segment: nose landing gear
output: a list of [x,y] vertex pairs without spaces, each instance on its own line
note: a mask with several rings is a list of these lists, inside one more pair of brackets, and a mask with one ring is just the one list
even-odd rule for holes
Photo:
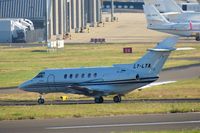
[[45,102],[45,100],[41,94],[38,100],[38,104],[44,104]]

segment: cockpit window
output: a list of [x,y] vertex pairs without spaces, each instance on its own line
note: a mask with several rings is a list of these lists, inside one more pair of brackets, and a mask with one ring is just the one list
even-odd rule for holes
[[34,78],[44,78],[45,76],[45,72],[41,72]]

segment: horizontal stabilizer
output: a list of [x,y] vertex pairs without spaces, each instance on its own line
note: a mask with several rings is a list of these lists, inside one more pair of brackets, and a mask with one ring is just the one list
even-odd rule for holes
[[154,48],[152,49],[148,49],[147,51],[162,52],[168,52],[176,50],[175,48],[167,49],[158,49]]

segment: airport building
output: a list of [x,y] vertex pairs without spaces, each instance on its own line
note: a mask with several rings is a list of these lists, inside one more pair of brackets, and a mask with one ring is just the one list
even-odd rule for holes
[[83,32],[87,27],[88,26],[95,26],[99,23],[101,22],[101,0],[0,0],[0,18],[16,18],[23,18],[28,19],[32,21],[36,30],[39,29],[43,29],[44,35],[45,40],[49,39],[53,40],[58,39],[62,39],[65,35],[70,33],[71,32]]
[[[135,12],[143,12],[143,10],[144,0],[114,0],[114,4],[115,12],[125,12],[127,11],[132,12],[130,11]],[[198,0],[187,0],[187,2],[184,0],[173,0],[185,11],[193,11],[200,12],[200,5]],[[108,12],[110,11],[111,5],[111,0],[103,0],[103,4],[102,5],[103,11]]]

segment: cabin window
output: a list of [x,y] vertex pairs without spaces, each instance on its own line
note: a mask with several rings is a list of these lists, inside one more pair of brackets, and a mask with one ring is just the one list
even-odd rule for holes
[[97,77],[97,73],[94,73],[93,77],[94,75],[95,79]]
[[79,74],[77,74],[76,73],[75,78],[78,78]]
[[67,74],[65,74],[64,77],[64,79],[67,79]]
[[88,76],[88,78],[91,78],[91,73],[89,73]]
[[84,78],[85,76],[85,74],[83,74],[82,73],[81,78]]
[[69,78],[72,79],[73,78],[73,74],[70,74]]
[[45,72],[41,72],[34,78],[44,78],[45,76]]

